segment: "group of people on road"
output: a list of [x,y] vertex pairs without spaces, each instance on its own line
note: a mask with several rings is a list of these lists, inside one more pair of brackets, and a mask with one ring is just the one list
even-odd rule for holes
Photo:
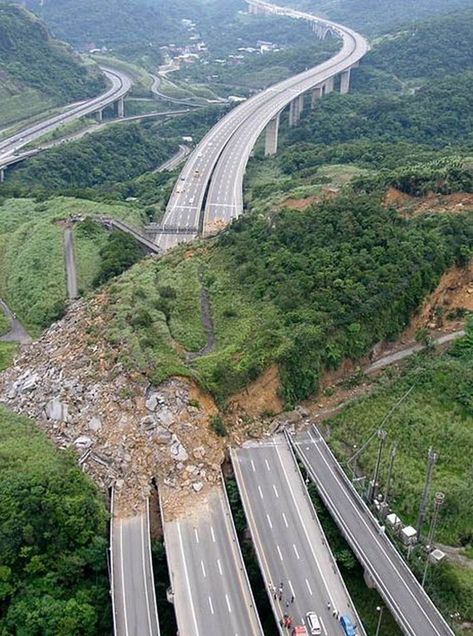
[[[286,597],[285,602],[285,611],[283,617],[280,621],[280,625],[289,629],[293,626],[293,617],[289,615],[288,610],[290,606],[294,603],[295,598],[294,594],[290,594],[292,595]],[[277,588],[274,584],[269,584],[269,589],[273,596],[273,600],[278,600],[281,604],[283,601],[284,588],[284,584],[282,581]]]

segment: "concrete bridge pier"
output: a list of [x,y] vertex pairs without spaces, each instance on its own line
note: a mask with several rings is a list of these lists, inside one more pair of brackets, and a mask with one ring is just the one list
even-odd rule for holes
[[296,98],[290,102],[289,111],[289,127],[293,127],[293,126],[297,125],[298,121],[299,121],[298,112],[298,97]]
[[102,122],[103,120],[103,109],[101,109],[96,112],[96,117],[98,122]]
[[3,168],[1,169],[0,170],[0,183],[3,183],[5,180],[5,169]]
[[329,94],[329,93],[333,92],[334,88],[334,78],[332,77],[325,82],[325,94]]
[[368,571],[369,570],[364,569],[364,580],[369,590],[370,589],[376,589],[376,585],[371,575]]
[[124,118],[125,114],[125,107],[124,98],[122,97],[116,102],[117,106],[117,114],[118,118]]
[[277,153],[278,141],[278,135],[280,119],[280,113],[278,113],[268,124],[266,127],[265,142],[265,156],[269,156],[273,155]]
[[340,90],[340,94],[347,94],[349,91],[350,87],[351,69],[346,70],[341,73]]
[[322,95],[322,91],[323,87],[321,86],[317,86],[312,90],[311,95],[311,109],[315,109],[317,102],[321,97]]

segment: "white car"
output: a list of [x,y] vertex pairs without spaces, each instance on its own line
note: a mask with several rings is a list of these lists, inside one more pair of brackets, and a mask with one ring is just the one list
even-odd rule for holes
[[306,614],[306,619],[309,632],[312,636],[318,636],[322,634],[321,625],[318,617],[315,612],[311,611]]

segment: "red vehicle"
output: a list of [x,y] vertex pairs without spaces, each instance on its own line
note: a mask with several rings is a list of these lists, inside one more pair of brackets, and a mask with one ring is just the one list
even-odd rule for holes
[[308,636],[308,634],[307,630],[305,626],[295,626],[292,631],[291,634],[291,636]]

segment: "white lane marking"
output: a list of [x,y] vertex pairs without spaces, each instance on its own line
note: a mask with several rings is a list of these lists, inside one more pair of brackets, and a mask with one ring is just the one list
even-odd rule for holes
[[232,611],[229,599],[228,594],[225,594],[225,597],[227,606],[229,613],[232,613]]
[[279,545],[277,545],[277,550],[281,561],[283,561],[283,558]]
[[188,592],[188,598],[190,602],[191,611],[193,619],[195,631],[195,635],[199,636],[200,633],[198,628],[194,605],[192,595],[192,589],[190,584],[187,566],[186,560],[186,556],[184,550],[181,529],[180,524],[176,522],[178,533],[183,566]]
[[305,578],[306,585],[311,596],[312,596],[312,590],[310,586],[309,582],[307,578]]
[[323,629],[324,634],[327,636],[327,631],[325,627],[324,623],[321,616],[319,616],[319,620],[321,625]]
[[211,597],[209,595],[208,599],[210,610],[212,615],[214,614],[214,610]]
[[214,530],[212,525],[210,528],[210,529],[212,540],[215,544],[216,540]]
[[285,514],[283,511],[282,515],[286,528],[288,528],[288,522]]
[[291,580],[288,580],[288,584],[290,588],[291,592],[291,593],[294,597],[294,590]]
[[266,514],[267,520],[270,527],[270,528],[274,527],[272,525],[271,519],[269,515],[270,514]]
[[206,578],[206,572],[203,560],[201,560],[201,567],[203,574],[204,578]]
[[142,514],[141,519],[141,531],[142,553],[142,567],[143,581],[145,593],[146,606],[147,610],[148,624],[151,632],[152,631],[151,616],[149,599],[148,588],[146,578],[145,553],[145,544],[144,521],[144,517]]
[[256,468],[253,460],[251,458],[251,465],[254,472],[256,472]]
[[260,486],[258,486],[258,489],[261,499],[265,498],[263,496],[263,494]]
[[295,544],[293,544],[293,548],[296,555],[297,559],[300,559],[300,557]]
[[122,588],[123,608],[124,614],[125,632],[126,636],[128,636],[128,623],[126,607],[125,581],[124,567],[123,548],[123,524],[120,520],[120,548],[121,570]]
[[217,559],[217,564],[219,572],[220,575],[223,576],[223,572],[220,559]]
[[265,459],[265,462],[267,470],[270,471],[271,469],[269,463],[267,459]]
[[273,484],[272,486],[275,494],[278,499],[279,497],[279,496],[276,486]]
[[196,528],[194,528],[195,539],[198,544],[199,542],[199,537],[198,532]]

